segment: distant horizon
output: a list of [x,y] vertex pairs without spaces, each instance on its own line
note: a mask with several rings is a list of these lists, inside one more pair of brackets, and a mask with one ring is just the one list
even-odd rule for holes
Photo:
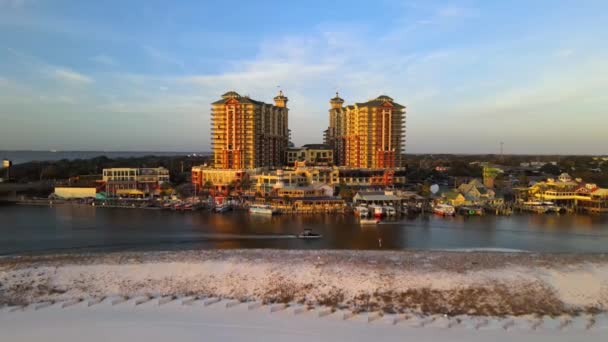
[[[166,150],[167,151],[157,150],[101,150],[97,149],[87,150],[82,149],[76,150],[61,150],[13,149],[15,150],[0,149],[0,152],[34,152],[51,153],[74,152],[79,152],[92,153],[96,152],[107,153],[181,153],[188,153],[213,154],[213,151],[206,151],[186,150],[180,151],[176,150],[172,151]],[[502,156],[582,156],[603,157],[608,156],[608,153],[604,154],[568,154],[546,153],[503,153]],[[471,152],[414,152],[410,153],[405,152],[404,155],[468,155],[474,156],[477,155],[487,155],[500,156],[500,153],[482,152],[477,153]]]

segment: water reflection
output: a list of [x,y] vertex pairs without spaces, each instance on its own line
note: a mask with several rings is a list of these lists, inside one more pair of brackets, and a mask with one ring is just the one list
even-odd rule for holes
[[[218,214],[207,212],[180,212],[126,209],[117,209],[70,206],[42,207],[13,206],[0,208],[1,223],[0,228],[0,254],[24,251],[83,248],[116,249],[242,248],[285,248],[308,249],[331,248],[341,249],[472,248],[505,248],[538,251],[571,252],[608,252],[608,216],[562,215],[516,215],[509,217],[496,217],[492,216],[443,218],[431,216],[408,217],[384,222],[377,226],[360,226],[353,215],[329,215],[274,216],[252,215],[245,212]],[[323,240],[299,240],[292,236],[307,228],[323,234]]]

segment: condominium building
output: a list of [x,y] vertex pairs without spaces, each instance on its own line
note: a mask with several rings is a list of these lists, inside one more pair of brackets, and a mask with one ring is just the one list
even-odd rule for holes
[[369,101],[343,107],[344,101],[337,93],[330,101],[331,108],[329,112],[329,128],[324,132],[325,142],[334,150],[334,160],[336,165],[357,168],[392,168],[401,167],[405,141],[405,106],[396,103],[389,96],[383,95]]
[[242,96],[232,90],[222,95],[222,99],[212,103],[211,130],[212,148],[214,155],[214,167],[218,169],[251,169],[263,167],[279,167],[284,164],[289,140],[287,98],[281,90],[274,100],[274,105],[254,100],[246,96]]
[[109,195],[127,196],[134,195],[154,195],[159,193],[161,184],[169,181],[169,171],[162,166],[157,168],[115,168],[103,169],[102,180],[105,186],[106,193]]

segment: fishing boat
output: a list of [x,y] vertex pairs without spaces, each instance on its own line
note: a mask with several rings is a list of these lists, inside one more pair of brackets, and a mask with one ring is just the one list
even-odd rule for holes
[[455,215],[455,209],[453,206],[446,204],[438,204],[434,206],[433,211],[436,214],[442,216],[451,216]]
[[270,206],[268,205],[261,205],[253,204],[255,205],[251,205],[249,209],[249,213],[254,214],[259,214],[272,215],[277,213],[277,211]]
[[304,231],[296,236],[300,239],[317,239],[322,237],[322,235],[317,233],[315,233],[310,229],[304,229]]

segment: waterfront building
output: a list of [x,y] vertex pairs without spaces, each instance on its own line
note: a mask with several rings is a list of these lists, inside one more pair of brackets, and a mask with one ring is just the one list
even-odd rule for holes
[[287,165],[292,166],[332,166],[334,162],[333,151],[328,145],[322,144],[306,144],[299,148],[288,148],[287,152],[286,161]]
[[396,195],[391,191],[360,191],[355,194],[353,198],[353,203],[356,205],[381,205],[385,206],[388,205],[393,206],[397,208],[401,208],[401,204],[407,200],[402,197]]
[[145,196],[158,195],[160,192],[160,186],[165,182],[169,182],[169,171],[162,166],[157,168],[115,168],[103,169],[102,179],[103,185],[107,194],[117,196]]
[[405,106],[396,103],[389,96],[383,95],[369,101],[350,105],[345,107],[343,99],[336,93],[335,97],[330,100],[331,109],[329,111],[329,128],[324,132],[325,142],[334,150],[334,161],[336,165],[357,168],[393,168],[402,166],[402,153],[404,153],[405,135]]
[[386,169],[374,168],[376,169],[366,168],[338,168],[339,178],[339,183],[352,187],[371,187],[375,188],[398,185],[405,185],[407,180],[405,176],[406,172],[405,168]]
[[[249,178],[248,170],[240,169],[217,169],[204,166],[194,166],[191,170],[191,181],[195,188],[195,192],[197,193],[203,190],[212,190],[215,192],[223,193],[228,191],[230,187],[243,181],[244,180]],[[254,170],[249,170],[250,174],[254,172]]]
[[232,90],[222,95],[222,99],[212,103],[211,126],[211,141],[213,153],[214,169],[253,169],[265,167],[280,167],[284,165],[289,139],[287,98],[281,90],[274,100],[274,105],[251,99],[247,96],[242,96]]
[[553,202],[557,205],[563,206],[577,210],[582,210],[592,212],[599,212],[603,213],[608,212],[608,189],[598,187],[596,184],[584,182],[581,178],[572,179],[569,175],[564,173],[559,176],[557,180],[550,178],[545,181],[538,182],[526,189],[522,195],[520,192],[520,200],[549,201]]
[[261,173],[254,176],[256,191],[257,191],[263,194],[269,193],[278,187],[301,187],[309,185],[310,183],[305,175],[291,170],[278,170],[273,172]]

